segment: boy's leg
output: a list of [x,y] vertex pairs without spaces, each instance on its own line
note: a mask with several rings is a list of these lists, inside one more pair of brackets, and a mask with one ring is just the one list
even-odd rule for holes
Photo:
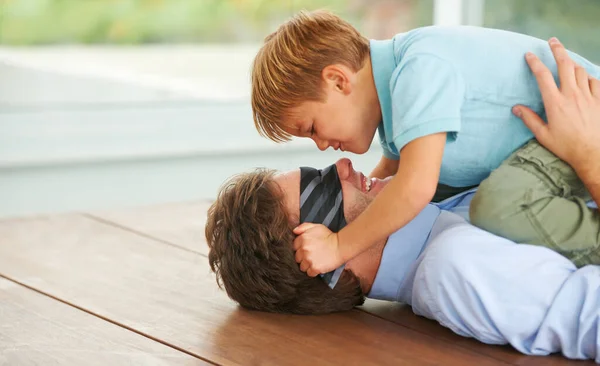
[[482,183],[471,203],[470,210],[471,223],[481,228],[519,243],[525,243],[545,246],[557,251],[570,259],[578,266],[589,264],[600,264],[600,215],[597,209],[586,207],[586,202],[591,198],[584,185],[570,166],[539,144],[536,140],[532,140],[512,155]]

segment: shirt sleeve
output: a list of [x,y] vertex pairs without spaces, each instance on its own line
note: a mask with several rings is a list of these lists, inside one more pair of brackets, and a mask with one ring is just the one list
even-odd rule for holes
[[380,144],[381,148],[382,146],[383,156],[385,157],[392,160],[399,160],[399,156],[391,151],[389,146],[386,141],[385,137],[385,133],[383,129],[383,125],[378,128],[378,132]]
[[468,337],[472,337],[489,344],[509,344],[521,352],[530,355],[546,355],[558,352],[571,359],[594,359],[599,363],[600,337],[596,337],[600,330],[600,266],[588,266],[578,270],[569,260],[555,252],[543,247],[514,243],[470,226],[440,235],[440,239],[430,244],[416,274],[413,295],[413,309],[416,313],[436,320],[456,333]]
[[383,156],[391,160],[399,160],[399,156],[392,153],[387,147],[383,146]]
[[463,78],[450,63],[435,56],[426,54],[410,56],[405,60],[401,61],[394,72],[391,83],[393,140],[398,151],[414,139],[428,135],[443,132],[449,133],[450,140],[455,138],[461,127],[461,110],[465,93],[465,84]]

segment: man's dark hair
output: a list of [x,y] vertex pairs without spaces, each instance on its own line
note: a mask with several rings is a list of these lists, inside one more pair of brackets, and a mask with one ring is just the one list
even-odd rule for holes
[[225,289],[229,297],[245,308],[263,311],[300,314],[321,314],[349,310],[365,301],[357,276],[346,269],[333,290],[319,277],[311,278],[301,271],[295,260],[292,244],[295,238],[285,206],[283,192],[273,179],[274,171],[263,169],[258,169],[252,172],[240,174],[231,178],[222,186],[217,198],[208,211],[208,216],[205,233],[209,249],[209,261],[211,269],[216,275],[219,286]]

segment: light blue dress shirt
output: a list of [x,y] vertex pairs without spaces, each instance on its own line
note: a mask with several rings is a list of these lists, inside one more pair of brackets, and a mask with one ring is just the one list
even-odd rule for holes
[[436,205],[431,204],[409,224],[390,237],[383,252],[381,264],[369,294],[370,298],[402,302],[411,305],[415,314],[435,320],[460,335],[474,338],[487,344],[510,344],[520,352],[531,355],[545,355],[558,352],[571,359],[594,359],[600,363],[600,266],[588,266],[578,269],[568,259],[545,247],[515,243],[477,228],[468,223],[468,205],[474,193],[473,189]]
[[[441,168],[439,181],[450,186],[459,187],[478,185],[513,152],[534,136],[520,120],[512,114],[511,109],[515,104],[527,105],[544,117],[543,104],[537,83],[523,58],[527,52],[535,52],[556,76],[556,64],[546,41],[520,34],[501,30],[464,26],[453,27],[431,26],[416,29],[396,35],[393,39],[370,42],[370,51],[373,73],[383,119],[379,127],[379,137],[386,157],[398,160],[402,148],[411,141],[430,134],[446,132],[448,137]],[[571,52],[571,57],[593,76],[600,79],[600,67]]]

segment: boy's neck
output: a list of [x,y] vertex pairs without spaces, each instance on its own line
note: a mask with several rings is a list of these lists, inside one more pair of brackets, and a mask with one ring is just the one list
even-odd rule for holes
[[358,80],[358,84],[361,89],[363,89],[363,96],[367,103],[368,108],[373,111],[373,119],[377,124],[374,126],[375,130],[382,120],[382,114],[373,72],[372,64],[370,55],[367,55],[366,59],[362,68],[357,72]]

